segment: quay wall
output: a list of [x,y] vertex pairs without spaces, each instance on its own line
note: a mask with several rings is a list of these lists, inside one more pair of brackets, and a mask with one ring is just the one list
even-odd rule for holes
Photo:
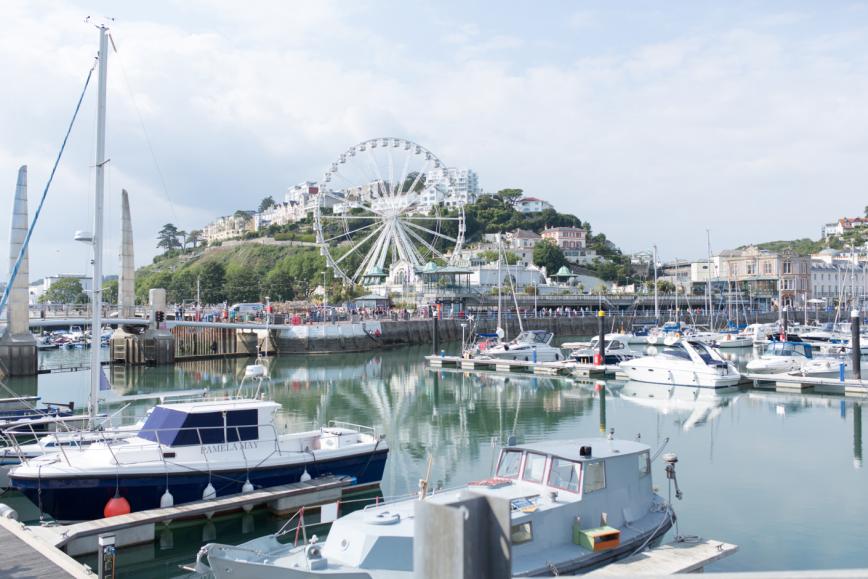
[[[256,356],[258,352],[283,355],[371,351],[396,347],[433,343],[434,319],[412,319],[408,320],[380,320],[292,326],[279,326],[268,329],[242,329],[230,327],[175,327],[161,335],[171,341],[172,352],[163,357],[149,355],[149,341],[143,336],[124,335],[124,347],[114,340],[112,361],[128,365],[170,363],[177,361]],[[525,318],[521,321],[525,330],[541,329],[553,332],[556,337],[596,335],[598,331],[598,319],[590,315],[585,316]],[[614,314],[604,319],[606,332],[628,330],[635,324],[653,324],[654,318]],[[444,343],[462,339],[462,324],[468,324],[465,319],[444,319],[438,321],[439,342]],[[509,339],[516,336],[520,330],[518,320],[507,316],[501,321]],[[476,321],[474,330],[478,332],[494,332],[498,323],[495,318]],[[773,322],[777,320],[776,312],[758,315],[758,322]],[[702,325],[707,321],[700,316],[688,321]],[[463,330],[470,339],[469,327]]]

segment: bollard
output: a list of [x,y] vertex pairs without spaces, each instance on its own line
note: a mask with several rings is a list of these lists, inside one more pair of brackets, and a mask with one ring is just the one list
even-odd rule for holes
[[850,342],[851,348],[851,360],[853,377],[857,380],[861,378],[861,354],[860,331],[860,310],[853,310],[851,313],[851,338]]
[[98,559],[98,575],[99,579],[114,579],[116,574],[116,558],[115,535],[103,535],[98,537],[98,544],[99,548]]
[[532,360],[534,364],[537,362],[537,352],[535,348],[535,346],[532,353]]
[[845,380],[845,370],[846,366],[845,362],[841,362],[839,365],[839,381],[843,383]]

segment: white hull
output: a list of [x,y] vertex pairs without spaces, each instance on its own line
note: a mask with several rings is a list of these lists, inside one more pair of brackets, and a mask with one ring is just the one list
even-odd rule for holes
[[620,365],[623,372],[632,380],[649,383],[712,388],[724,388],[738,385],[742,376],[737,372],[723,375],[710,371],[698,371],[693,368],[674,368],[662,366],[655,367],[647,364],[637,364],[637,361],[628,361]]
[[718,348],[745,348],[753,346],[753,339],[749,337],[721,337],[717,342]]
[[492,348],[485,351],[481,358],[488,358],[506,360],[537,362],[551,362],[564,360],[565,358],[560,350],[554,348],[538,349],[535,351],[531,349],[518,349],[502,350],[498,348]]

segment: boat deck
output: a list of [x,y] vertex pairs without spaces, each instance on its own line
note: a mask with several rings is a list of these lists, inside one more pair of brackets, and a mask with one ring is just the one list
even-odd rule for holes
[[491,371],[507,373],[531,373],[539,375],[576,375],[589,377],[598,376],[613,375],[621,369],[616,365],[608,365],[598,366],[591,364],[583,364],[570,360],[554,362],[538,362],[518,360],[507,360],[483,357],[465,358],[458,356],[440,356],[430,355],[425,358],[431,368],[454,368],[463,370],[482,371]]

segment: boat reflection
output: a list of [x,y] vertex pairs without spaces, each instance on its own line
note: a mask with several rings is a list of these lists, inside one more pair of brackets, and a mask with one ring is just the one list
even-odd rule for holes
[[677,417],[684,432],[711,422],[721,414],[724,408],[734,403],[741,395],[737,387],[714,389],[667,385],[628,381],[617,393],[622,400],[656,410],[660,415],[673,415]]

